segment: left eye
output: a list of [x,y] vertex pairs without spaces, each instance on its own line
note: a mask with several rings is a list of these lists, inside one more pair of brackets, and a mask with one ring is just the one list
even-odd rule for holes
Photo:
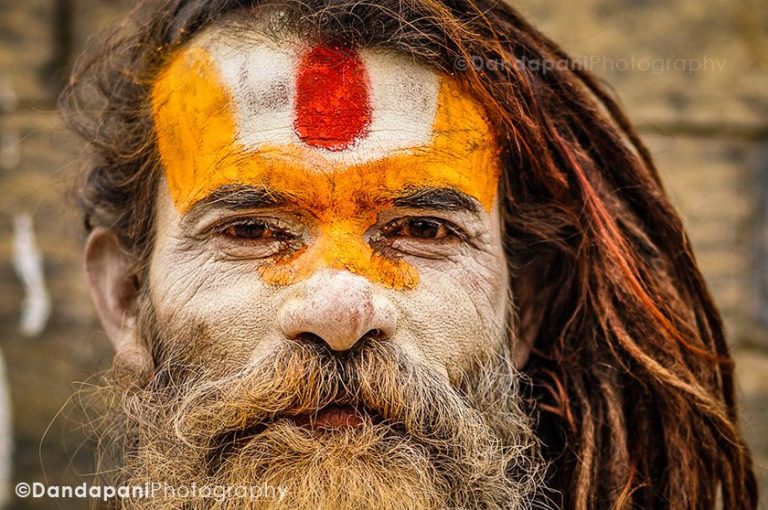
[[422,239],[426,239],[437,240],[445,238],[453,233],[451,229],[442,222],[437,220],[426,218],[413,218],[402,221],[394,226],[389,235]]

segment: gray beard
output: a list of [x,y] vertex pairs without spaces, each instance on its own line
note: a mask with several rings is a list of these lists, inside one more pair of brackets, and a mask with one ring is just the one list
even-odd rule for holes
[[[113,402],[101,435],[99,470],[110,485],[155,487],[151,497],[126,498],[113,502],[120,508],[240,510],[244,509],[401,510],[438,509],[530,509],[543,492],[544,467],[529,416],[524,412],[518,392],[519,375],[506,352],[474,360],[454,385],[386,342],[370,342],[340,356],[319,345],[286,340],[284,347],[251,366],[243,367],[223,377],[221,366],[203,370],[168,361],[159,366],[148,383],[126,381],[124,374],[100,390],[108,403]],[[341,401],[366,411],[364,424],[349,429],[314,429],[298,425],[293,418]],[[194,345],[176,341],[158,345]]]

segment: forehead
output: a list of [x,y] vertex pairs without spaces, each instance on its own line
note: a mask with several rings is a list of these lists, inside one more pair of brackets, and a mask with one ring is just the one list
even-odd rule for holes
[[220,34],[206,36],[183,56],[193,67],[195,59],[206,59],[232,97],[237,126],[237,141],[251,149],[270,144],[287,144],[310,147],[326,158],[341,162],[362,162],[379,158],[392,151],[428,144],[435,118],[440,84],[436,73],[401,56],[370,49],[356,51],[346,48],[302,44],[296,41],[277,41],[256,37],[246,42],[238,42]]
[[498,173],[498,153],[495,137],[481,106],[453,79],[414,62],[401,55],[377,49],[353,49],[308,44],[287,37],[279,39],[216,29],[206,31],[175,55],[153,85],[152,105],[159,150],[174,202],[182,212],[220,186],[237,183],[277,187],[297,192],[320,177],[343,176],[347,184],[385,191],[421,185],[444,186],[468,193],[489,209],[494,197]]

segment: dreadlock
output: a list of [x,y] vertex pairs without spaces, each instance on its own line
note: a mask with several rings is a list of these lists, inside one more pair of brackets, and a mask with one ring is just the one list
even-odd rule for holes
[[[563,509],[624,508],[713,509],[755,509],[758,495],[750,455],[738,430],[732,367],[720,317],[697,266],[682,223],[667,198],[649,152],[621,110],[599,82],[508,5],[494,0],[281,0],[279,7],[294,31],[307,38],[333,44],[389,48],[466,81],[496,121],[504,158],[500,198],[513,297],[517,283],[528,273],[537,272],[536,305],[542,318],[524,372],[528,375],[538,431],[551,465],[548,476]],[[60,101],[67,119],[92,147],[97,159],[84,178],[79,194],[87,227],[111,227],[138,261],[144,261],[152,243],[153,198],[161,171],[153,138],[148,95],[154,78],[173,52],[203,28],[238,10],[247,16],[266,2],[257,0],[143,0],[100,50],[81,62]]]

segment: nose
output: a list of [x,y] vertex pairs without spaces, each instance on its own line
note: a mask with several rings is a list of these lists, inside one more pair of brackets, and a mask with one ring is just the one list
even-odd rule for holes
[[346,271],[322,271],[303,282],[303,292],[300,297],[289,300],[280,312],[278,318],[280,327],[286,337],[293,339],[308,334],[318,337],[334,351],[345,351],[351,349],[357,342],[366,337],[381,339],[390,337],[395,331],[397,320],[396,310],[386,297],[375,293],[372,284],[366,279]]

